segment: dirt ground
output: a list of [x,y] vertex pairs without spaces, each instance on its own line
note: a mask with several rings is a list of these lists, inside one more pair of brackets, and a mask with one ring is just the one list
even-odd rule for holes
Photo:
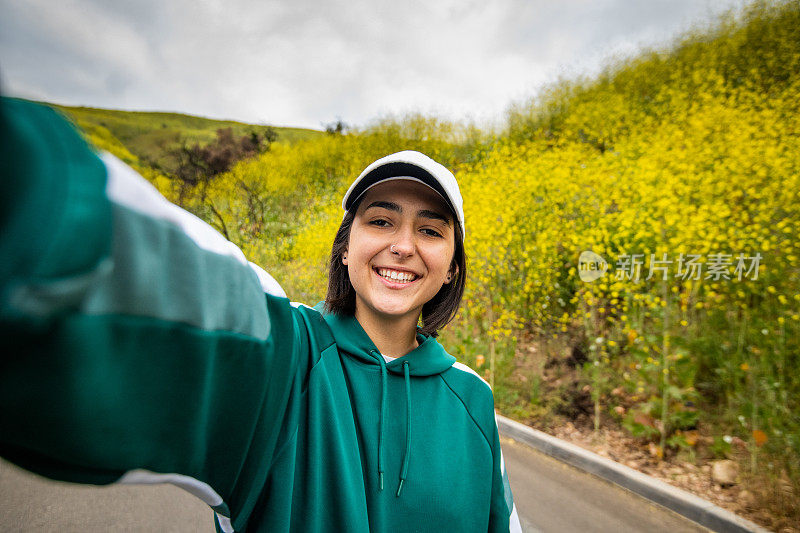
[[[575,361],[571,361],[572,354],[564,352],[559,356],[548,355],[534,343],[521,343],[517,350],[515,375],[522,389],[536,376],[540,379],[539,388],[543,398],[553,395],[559,396],[558,414],[547,412],[546,416],[538,416],[533,407],[529,416],[507,415],[533,427],[630,467],[694,494],[736,514],[779,533],[800,533],[800,522],[796,517],[800,499],[789,480],[779,478],[769,487],[741,467],[746,461],[745,443],[734,441],[732,447],[740,467],[735,483],[722,485],[714,481],[712,474],[714,458],[702,452],[703,446],[713,439],[696,430],[697,452],[693,457],[671,452],[662,457],[656,443],[634,438],[612,417],[604,414],[599,431],[595,433],[592,415],[593,404],[587,387],[579,384]],[[792,509],[793,517],[786,516],[786,508]]]

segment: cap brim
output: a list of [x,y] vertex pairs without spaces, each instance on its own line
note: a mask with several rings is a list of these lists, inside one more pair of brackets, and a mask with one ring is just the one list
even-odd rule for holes
[[444,189],[437,179],[425,169],[411,163],[399,162],[393,162],[379,166],[361,178],[358,183],[349,194],[344,205],[345,210],[349,211],[367,190],[378,183],[391,179],[396,179],[406,177],[415,179],[423,183],[431,188],[439,194],[445,200],[452,211],[455,212],[454,207],[450,201]]

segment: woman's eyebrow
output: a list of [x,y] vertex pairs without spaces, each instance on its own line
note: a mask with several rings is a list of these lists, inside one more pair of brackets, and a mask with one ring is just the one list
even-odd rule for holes
[[420,217],[434,219],[443,221],[447,226],[450,226],[450,221],[447,217],[440,213],[434,211],[428,210],[421,210],[416,214]]
[[379,207],[383,208],[400,213],[402,213],[402,208],[397,204],[392,202],[384,201],[375,201],[368,205],[365,209],[365,211],[373,207]]
[[[443,221],[447,226],[451,225],[449,218],[438,212],[424,209],[417,212],[417,217],[439,220]],[[374,201],[365,208],[365,211],[371,208],[376,207],[382,208],[400,213],[403,213],[401,206],[393,202],[385,201]]]

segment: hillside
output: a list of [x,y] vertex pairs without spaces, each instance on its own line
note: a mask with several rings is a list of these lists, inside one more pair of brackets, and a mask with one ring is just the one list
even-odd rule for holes
[[66,114],[87,133],[104,139],[111,144],[116,141],[141,162],[169,171],[172,164],[169,157],[169,153],[179,148],[184,141],[189,144],[198,143],[202,145],[210,142],[215,138],[217,129],[231,128],[234,135],[238,137],[254,132],[261,134],[272,129],[277,135],[277,141],[288,143],[314,138],[325,133],[317,130],[249,124],[235,121],[213,119],[176,113],[127,111],[82,107],[72,107],[49,104]]

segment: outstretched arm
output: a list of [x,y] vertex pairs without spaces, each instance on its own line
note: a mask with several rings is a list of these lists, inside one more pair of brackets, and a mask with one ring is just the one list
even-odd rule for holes
[[164,200],[151,185],[111,155],[96,156],[69,124],[49,108],[18,100],[3,99],[0,103],[0,332],[4,345],[0,359],[0,454],[21,466],[56,479],[102,484],[120,480],[144,482],[158,480],[174,482],[200,495],[223,516],[246,518],[272,457],[284,411],[296,378],[303,341],[302,328],[274,280],[247,262],[241,251],[197,218]]

